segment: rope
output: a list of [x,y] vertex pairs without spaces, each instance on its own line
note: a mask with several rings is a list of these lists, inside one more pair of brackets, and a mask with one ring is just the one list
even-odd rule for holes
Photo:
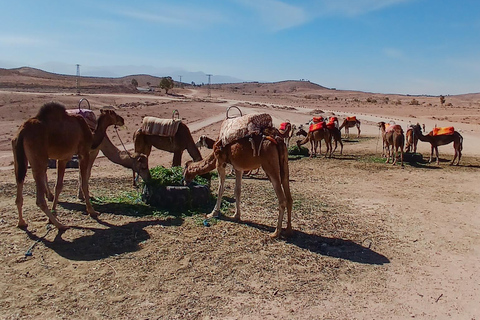
[[[378,135],[376,147],[375,154],[377,154],[378,150],[378,143],[380,139],[379,140],[380,137],[380,133],[381,129],[379,126],[379,135]],[[383,151],[382,149],[382,153],[383,155]]]
[[130,153],[126,148],[118,132],[117,127],[115,124],[114,128],[118,138],[119,138],[120,141],[122,146],[123,146],[124,149],[131,158],[131,154]]
[[25,257],[31,256],[33,255],[32,251],[36,244],[46,237],[51,230],[54,229],[52,225],[50,224],[48,224],[46,225],[47,231],[44,236],[43,236],[39,238],[29,247],[25,253]]

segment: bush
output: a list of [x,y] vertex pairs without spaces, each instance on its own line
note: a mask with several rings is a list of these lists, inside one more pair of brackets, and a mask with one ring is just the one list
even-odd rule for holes
[[291,155],[299,155],[307,157],[310,155],[308,148],[306,148],[302,146],[298,147],[299,146],[293,146],[288,148],[288,154]]

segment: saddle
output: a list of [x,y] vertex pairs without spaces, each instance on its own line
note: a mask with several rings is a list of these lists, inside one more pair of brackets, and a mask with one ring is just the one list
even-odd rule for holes
[[279,129],[281,131],[285,131],[287,130],[287,126],[291,123],[287,122],[284,122],[280,124]]
[[258,135],[262,134],[265,129],[273,127],[272,117],[268,114],[264,113],[262,114],[249,114],[234,118],[229,118],[223,121],[220,130],[219,141],[223,147],[236,141],[240,139],[254,135]]
[[155,135],[167,137],[173,137],[176,133],[181,122],[181,119],[162,119],[148,116],[143,118],[143,122],[141,128],[142,132],[148,135]]
[[450,127],[439,127],[433,128],[433,129],[429,134],[430,136],[447,135],[453,135],[454,133],[454,127],[452,126]]
[[84,119],[91,130],[93,131],[96,129],[97,121],[95,113],[92,110],[88,109],[66,109],[67,113],[71,115],[81,115]]
[[329,121],[326,125],[328,129],[332,129],[336,127],[336,122],[338,122],[338,118],[336,117],[331,117],[329,120]]
[[402,131],[402,129],[400,125],[396,124],[385,124],[385,132],[399,131]]
[[352,117],[348,117],[346,118],[348,122],[354,122],[355,121],[356,123],[356,116],[350,116]]
[[326,123],[324,122],[318,122],[320,123],[315,123],[311,124],[309,128],[309,132],[312,132],[326,128]]

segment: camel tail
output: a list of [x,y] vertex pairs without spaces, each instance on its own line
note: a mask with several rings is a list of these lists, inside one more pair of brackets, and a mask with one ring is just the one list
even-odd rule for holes
[[27,171],[27,160],[25,152],[23,143],[24,137],[23,131],[20,131],[19,136],[12,140],[12,147],[14,156],[14,160],[15,174],[17,183],[23,183],[25,179]]

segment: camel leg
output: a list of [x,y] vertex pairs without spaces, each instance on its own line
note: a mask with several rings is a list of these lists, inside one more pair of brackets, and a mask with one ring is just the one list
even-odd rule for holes
[[59,196],[63,188],[63,182],[66,165],[68,161],[69,160],[58,160],[57,163],[57,179],[55,187],[55,193],[53,203],[51,208],[52,212],[55,212],[57,203],[58,203]]
[[[278,171],[276,170],[277,166],[263,166],[262,167],[269,178],[272,184],[279,202],[279,211],[276,229],[273,233],[269,234],[271,238],[277,238],[280,236],[282,229],[282,225],[284,213],[287,206],[287,200],[283,189],[282,188],[280,176]],[[287,227],[288,230],[288,224]],[[291,224],[290,227],[291,230]]]
[[429,163],[431,163],[433,158],[433,155],[435,147],[432,145],[431,146],[431,152],[429,160]]
[[234,192],[236,201],[236,209],[235,214],[232,218],[236,221],[240,221],[241,211],[240,207],[241,201],[241,191],[242,175],[242,171],[235,170],[235,173],[236,179]]
[[48,176],[46,176],[45,183],[46,192],[46,196],[48,200],[49,201],[53,201],[54,197],[54,196],[50,189],[48,182]]
[[[45,188],[46,182],[46,165],[44,169],[40,169],[32,167],[32,171],[34,179],[36,183],[36,203],[39,208],[46,214],[49,219],[49,222],[55,225],[59,231],[63,231],[69,228],[68,227],[60,223],[55,216],[49,209],[46,202],[45,196],[46,192]],[[53,202],[55,203],[56,198]],[[57,167],[58,169],[58,164]]]
[[207,218],[218,217],[221,215],[221,211],[220,211],[223,194],[224,191],[226,174],[225,163],[224,163],[220,165],[217,165],[217,170],[219,177],[219,183],[217,201],[215,206],[211,213],[207,215]]
[[357,125],[358,133],[357,139],[358,138],[360,137],[361,130],[359,125]]
[[82,187],[82,191],[85,199],[86,209],[87,213],[92,217],[96,217],[100,214],[97,211],[96,212],[90,202],[90,199],[88,183],[88,176],[87,176],[89,161],[89,154],[87,153],[86,155],[82,156],[79,155],[80,178],[81,185]]
[[16,201],[15,201],[17,208],[19,217],[17,227],[22,228],[22,229],[27,228],[28,225],[23,218],[23,187],[24,183],[22,182],[17,182],[17,190]]
[[[89,180],[91,176],[91,172],[94,162],[96,159],[100,150],[98,149],[90,152],[90,154],[87,172],[87,178],[89,182]],[[83,200],[85,199],[84,194],[83,196],[82,188],[80,183],[81,179],[80,173],[79,171],[79,176],[78,191],[77,195],[78,199]]]
[[172,165],[173,167],[180,166],[181,166],[181,162],[183,151],[183,150],[181,151],[175,151],[174,153]]
[[435,146],[436,163],[438,166],[439,164],[439,159],[438,146]]

